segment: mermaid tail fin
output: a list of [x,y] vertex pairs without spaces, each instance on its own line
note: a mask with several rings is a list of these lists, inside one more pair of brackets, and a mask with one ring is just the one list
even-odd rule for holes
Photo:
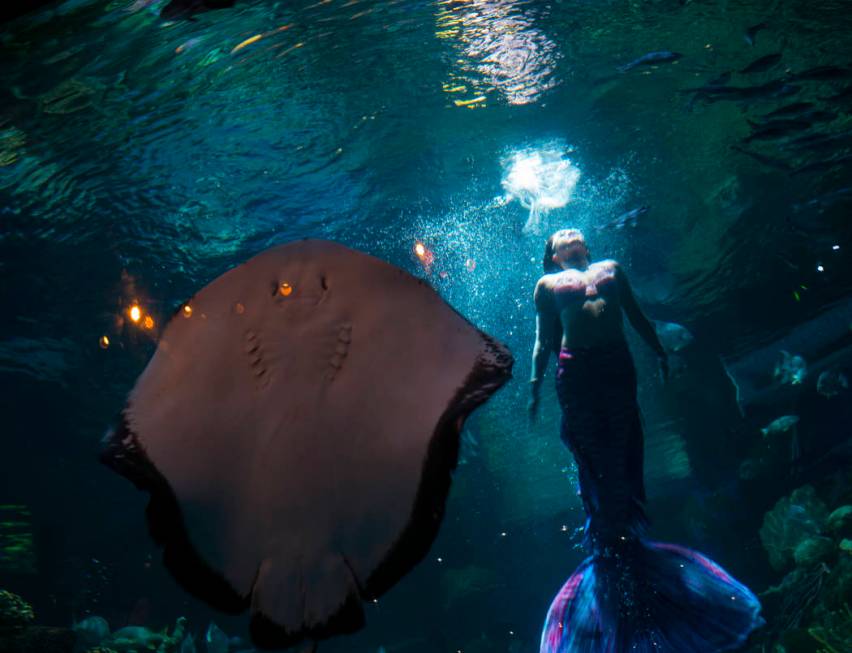
[[631,540],[615,548],[586,559],[569,578],[551,604],[542,634],[540,653],[717,653],[736,650],[744,644],[750,633],[765,622],[759,615],[760,603],[754,594],[706,556],[682,546],[645,540]]

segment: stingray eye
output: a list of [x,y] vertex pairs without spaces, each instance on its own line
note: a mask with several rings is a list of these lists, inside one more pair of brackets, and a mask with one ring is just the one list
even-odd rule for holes
[[289,283],[285,282],[281,282],[278,290],[279,294],[283,296],[287,296],[291,295],[293,291],[293,287]]

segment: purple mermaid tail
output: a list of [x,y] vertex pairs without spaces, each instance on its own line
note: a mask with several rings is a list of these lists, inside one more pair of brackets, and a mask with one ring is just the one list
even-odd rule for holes
[[599,555],[588,557],[568,579],[551,604],[542,633],[540,653],[713,653],[736,650],[744,644],[750,633],[765,622],[759,615],[760,603],[753,593],[710,559],[695,551],[678,545],[633,538]]
[[765,622],[759,615],[760,605],[754,594],[707,557],[686,547],[644,539],[648,523],[644,508],[643,455],[643,428],[636,396],[636,373],[627,346],[602,348],[561,350],[557,375],[557,391],[563,413],[561,438],[571,451],[577,464],[581,498],[587,515],[585,543],[591,554],[572,574],[551,604],[541,638],[540,653],[716,653],[735,650],[744,644],[750,633]]

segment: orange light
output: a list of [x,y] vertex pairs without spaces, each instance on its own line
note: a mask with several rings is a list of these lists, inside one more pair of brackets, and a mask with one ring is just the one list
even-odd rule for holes
[[290,284],[286,282],[282,282],[279,287],[279,293],[283,296],[289,296],[293,292],[293,288]]
[[137,305],[133,305],[130,309],[129,313],[130,317],[133,322],[138,322],[141,317],[141,308]]
[[151,330],[154,326],[154,322],[153,318],[149,315],[145,317],[143,323],[145,328]]
[[188,304],[183,306],[183,313],[184,317],[188,318],[191,317],[192,313],[192,307]]
[[102,349],[106,349],[109,347],[110,343],[108,336],[104,335],[102,335],[99,340],[99,344]]
[[414,251],[421,263],[428,269],[434,261],[434,253],[426,247],[421,241],[417,241],[414,247]]

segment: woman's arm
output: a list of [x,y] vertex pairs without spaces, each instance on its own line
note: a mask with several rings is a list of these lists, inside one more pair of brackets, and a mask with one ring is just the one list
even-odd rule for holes
[[618,283],[621,306],[634,329],[659,357],[665,358],[667,354],[660,341],[653,325],[644,314],[635,298],[625,272],[620,265],[616,264],[615,272]]
[[534,293],[534,301],[537,313],[536,318],[536,339],[533,351],[532,370],[530,382],[532,386],[533,394],[537,393],[548,363],[550,354],[554,348],[555,340],[558,336],[554,327],[556,317],[550,289],[544,284],[543,278],[538,281]]

